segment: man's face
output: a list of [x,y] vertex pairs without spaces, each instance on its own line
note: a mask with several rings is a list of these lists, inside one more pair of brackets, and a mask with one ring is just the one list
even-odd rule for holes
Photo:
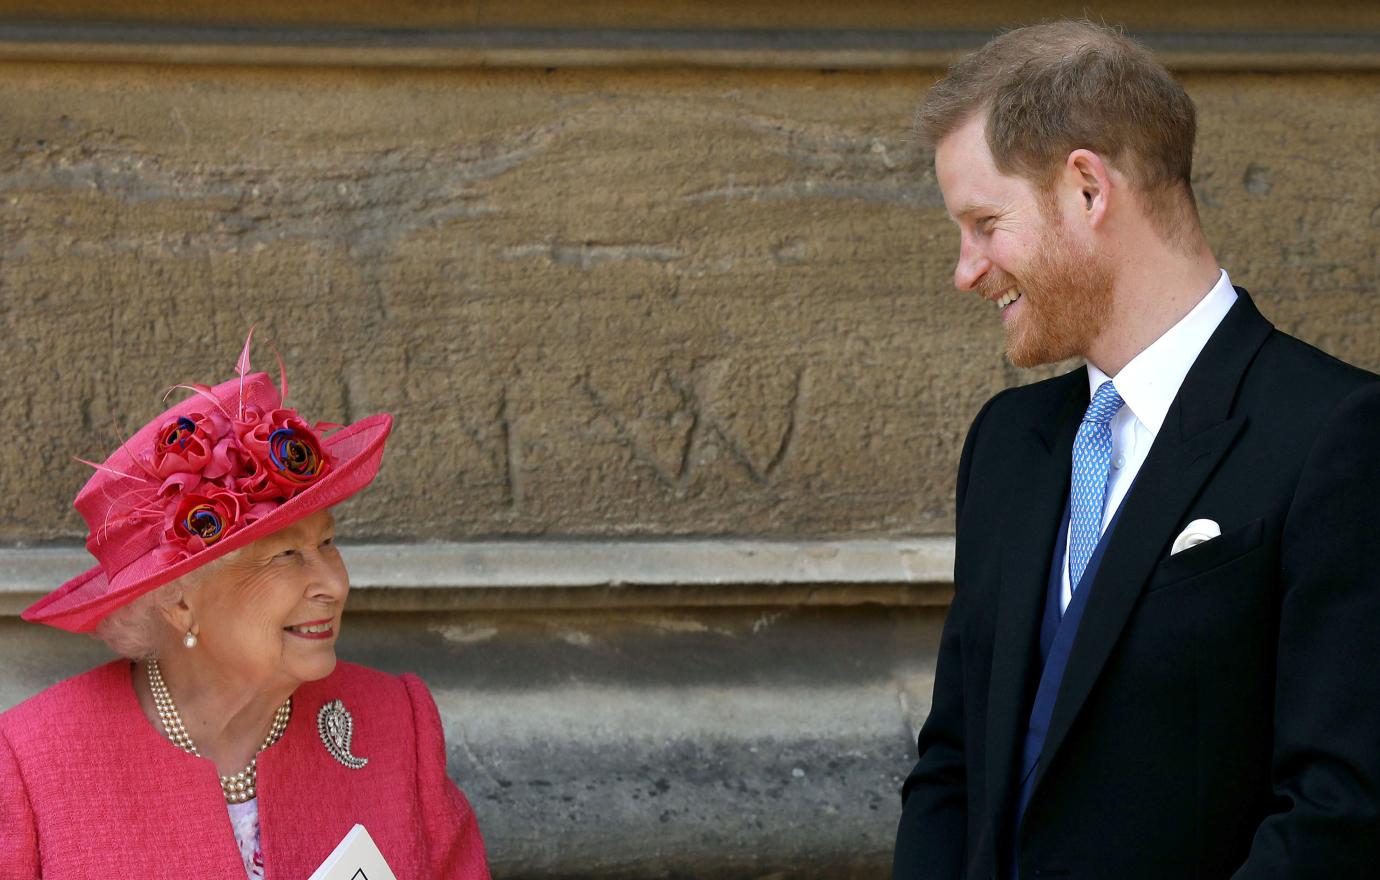
[[1000,309],[1010,362],[1021,368],[1086,355],[1110,317],[1115,272],[1111,260],[1098,252],[1089,237],[1072,228],[1079,218],[1065,218],[1063,206],[1082,202],[1075,192],[1060,201],[1060,186],[1069,186],[1061,176],[1052,194],[1041,194],[1024,178],[1003,174],[996,168],[984,133],[985,117],[980,113],[938,144],[935,155],[936,176],[948,210],[960,230],[960,251],[954,278],[958,289],[974,291]]

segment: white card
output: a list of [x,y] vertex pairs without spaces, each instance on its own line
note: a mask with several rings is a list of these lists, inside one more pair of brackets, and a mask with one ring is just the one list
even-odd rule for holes
[[334,850],[308,880],[397,880],[379,850],[363,825],[356,823]]

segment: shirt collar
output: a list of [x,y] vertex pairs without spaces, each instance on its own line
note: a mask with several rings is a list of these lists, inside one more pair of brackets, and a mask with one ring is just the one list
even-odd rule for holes
[[[1187,373],[1215,330],[1237,299],[1237,295],[1225,270],[1221,270],[1218,280],[1189,313],[1129,362],[1115,377],[1115,387],[1133,416],[1156,436]],[[1090,363],[1087,367],[1090,395],[1111,377]]]

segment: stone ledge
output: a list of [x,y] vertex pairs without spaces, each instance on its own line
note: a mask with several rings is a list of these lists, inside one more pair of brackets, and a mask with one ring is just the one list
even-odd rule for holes
[[[441,68],[482,67],[697,67],[812,69],[941,69],[991,36],[989,30],[823,29],[518,28],[420,29],[335,26],[202,26],[149,23],[68,23],[0,22],[0,61],[38,61],[215,65]],[[1184,70],[1380,70],[1380,34],[1369,32],[1259,32],[1149,31],[1138,34],[1168,67]]]
[[[899,785],[915,761],[915,732],[928,714],[943,609],[864,606],[820,608],[717,608],[626,612],[355,614],[339,646],[341,658],[393,673],[414,672],[430,687],[445,727],[448,770],[478,814],[495,876],[517,880],[647,880],[661,878],[860,880],[885,877],[900,808]],[[10,619],[0,620],[0,710],[110,657],[98,641]]]
[[[568,608],[780,605],[852,605],[947,606],[951,592],[954,546],[952,536],[932,536],[900,540],[774,541],[695,539],[630,541],[626,540],[504,541],[408,544],[360,544],[342,548],[352,576],[352,610],[391,611]],[[0,548],[0,616],[15,616],[31,602],[91,564],[83,548]]]

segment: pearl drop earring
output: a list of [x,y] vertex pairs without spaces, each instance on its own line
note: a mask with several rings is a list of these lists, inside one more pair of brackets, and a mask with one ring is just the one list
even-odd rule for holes
[[184,646],[189,649],[196,647],[198,640],[197,635],[193,632],[189,630],[185,635],[182,641]]

